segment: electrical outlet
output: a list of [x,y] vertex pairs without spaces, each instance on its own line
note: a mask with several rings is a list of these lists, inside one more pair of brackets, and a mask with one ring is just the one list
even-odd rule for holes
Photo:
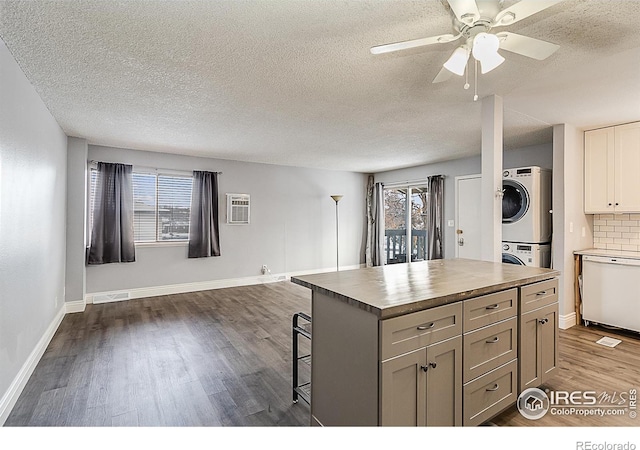
[[268,273],[269,271],[267,265],[262,265],[261,272],[264,275]]

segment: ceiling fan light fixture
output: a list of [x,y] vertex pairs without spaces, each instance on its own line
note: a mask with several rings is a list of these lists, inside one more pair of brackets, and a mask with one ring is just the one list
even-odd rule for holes
[[494,69],[504,62],[505,59],[498,52],[500,42],[499,38],[495,35],[483,32],[476,34],[473,40],[473,47],[472,54],[476,60],[480,61],[482,74],[487,73]]
[[479,32],[473,39],[473,48],[472,53],[475,59],[482,61],[484,57],[497,53],[499,46],[499,38],[495,35],[484,32]]
[[469,49],[463,46],[456,49],[451,56],[443,65],[446,69],[455,74],[461,76],[463,75],[470,55]]
[[491,71],[500,65],[505,61],[505,58],[496,52],[495,54],[486,56],[484,59],[480,60],[481,68],[481,74],[485,74]]

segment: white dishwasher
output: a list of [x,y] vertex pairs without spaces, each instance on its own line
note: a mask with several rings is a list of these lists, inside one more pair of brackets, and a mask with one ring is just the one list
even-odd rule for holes
[[635,331],[640,331],[640,259],[595,256],[583,255],[582,315],[585,323],[592,322],[614,326]]

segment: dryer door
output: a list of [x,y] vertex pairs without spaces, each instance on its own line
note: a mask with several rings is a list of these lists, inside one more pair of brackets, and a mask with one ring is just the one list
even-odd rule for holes
[[519,265],[525,266],[526,264],[520,259],[519,258],[512,254],[506,253],[502,253],[502,263],[505,263]]
[[526,188],[521,184],[514,180],[506,179],[503,182],[502,216],[502,223],[506,224],[518,222],[526,213],[529,207],[530,202],[529,195]]

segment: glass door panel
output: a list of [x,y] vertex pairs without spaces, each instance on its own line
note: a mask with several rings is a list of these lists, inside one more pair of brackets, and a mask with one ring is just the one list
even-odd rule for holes
[[384,189],[385,227],[385,244],[386,264],[402,263],[407,261],[406,254],[406,235],[407,189],[390,189]]
[[411,261],[422,261],[427,259],[426,247],[427,243],[426,236],[428,225],[427,210],[428,212],[428,203],[427,187],[411,187],[411,197]]

